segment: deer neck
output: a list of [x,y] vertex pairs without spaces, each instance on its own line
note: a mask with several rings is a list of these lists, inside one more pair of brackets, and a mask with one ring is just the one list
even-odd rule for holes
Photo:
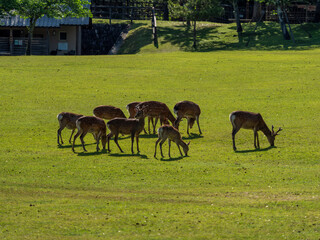
[[265,135],[266,136],[269,138],[270,136],[271,138],[271,134],[272,135],[270,130],[266,124],[264,122],[264,124],[260,129]]
[[171,122],[173,124],[173,126],[176,120],[172,113],[169,111],[168,118]]

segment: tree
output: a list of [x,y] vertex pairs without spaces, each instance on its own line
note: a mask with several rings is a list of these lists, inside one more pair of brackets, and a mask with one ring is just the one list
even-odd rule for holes
[[16,4],[16,0],[0,0],[0,17],[2,17],[6,15],[9,15],[10,11],[11,11],[15,8]]
[[237,31],[238,33],[242,33],[243,30],[241,24],[239,11],[238,2],[240,0],[229,0],[229,1],[232,5],[233,7],[233,11],[236,22],[237,27]]
[[196,25],[197,21],[203,20],[204,21],[215,16],[219,16],[223,10],[218,0],[180,0],[182,1],[171,0],[170,3],[169,8],[173,17],[178,18],[182,18],[193,23],[193,47],[195,48],[197,47],[196,38],[197,33],[196,29],[197,29]]
[[90,8],[86,7],[90,4],[87,0],[9,0],[12,3],[9,5],[4,3],[8,1],[8,0],[0,0],[0,7],[5,6],[7,11],[11,7],[10,15],[17,15],[23,18],[29,19],[28,34],[28,40],[26,50],[26,55],[31,55],[31,43],[34,30],[37,20],[45,15],[50,18],[78,17],[84,17],[91,16]]

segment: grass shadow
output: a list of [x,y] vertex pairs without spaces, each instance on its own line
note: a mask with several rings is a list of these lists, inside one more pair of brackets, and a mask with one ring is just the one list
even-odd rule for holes
[[271,149],[276,148],[275,146],[270,146],[266,148],[262,148],[258,149],[260,148],[249,150],[236,150],[235,153],[247,153],[258,152],[262,152],[267,151]]

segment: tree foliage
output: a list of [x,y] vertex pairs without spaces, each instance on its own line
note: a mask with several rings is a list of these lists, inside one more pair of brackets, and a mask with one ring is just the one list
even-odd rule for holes
[[192,21],[194,26],[193,33],[193,45],[196,49],[196,21],[204,21],[220,15],[222,14],[223,10],[218,0],[173,0],[169,2],[169,7],[172,17],[177,18],[183,19],[187,21]]

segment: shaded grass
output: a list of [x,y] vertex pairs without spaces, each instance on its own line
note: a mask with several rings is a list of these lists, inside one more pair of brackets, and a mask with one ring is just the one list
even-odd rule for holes
[[[279,24],[274,22],[267,22],[259,23],[255,33],[254,30],[256,23],[243,23],[244,32],[238,37],[235,24],[220,24],[216,23],[200,22],[198,25],[197,35],[198,47],[196,51],[201,52],[207,52],[221,50],[282,50],[291,49],[300,50],[320,47],[320,37],[319,24],[310,23],[301,25],[300,24],[292,25],[293,35],[294,33],[295,43],[290,40],[283,40]],[[125,42],[120,51],[123,54],[128,54],[154,52],[161,52],[184,51],[191,52],[195,51],[193,47],[193,38],[192,27],[188,28],[184,23],[178,22],[173,22],[159,21],[158,26],[159,48],[154,48],[152,37],[152,30],[148,21],[135,21]]]
[[[320,109],[319,94],[319,50],[304,51],[216,51],[212,53],[180,53],[144,54],[120,56],[1,57],[0,124],[1,149],[0,154],[0,239],[7,239],[163,239],[317,239],[320,231],[319,164],[318,113]],[[165,102],[171,110],[176,102],[183,100],[192,100],[200,105],[202,112],[200,119],[203,136],[199,138],[196,126],[192,131],[191,137],[187,136],[185,119],[180,125],[183,138],[190,143],[189,157],[181,158],[177,148],[173,143],[171,149],[172,159],[168,159],[168,143],[163,146],[165,158],[153,159],[156,136],[142,135],[140,139],[140,155],[130,155],[130,138],[124,137],[118,142],[125,152],[121,154],[112,140],[110,153],[96,153],[94,140],[90,134],[85,139],[88,153],[84,153],[78,139],[74,154],[66,143],[62,148],[57,147],[56,138],[58,126],[56,115],[63,110],[91,115],[94,107],[103,104],[110,104],[121,108],[125,112],[125,106],[131,101],[157,100]],[[277,148],[270,148],[267,139],[260,133],[260,152],[253,149],[253,131],[240,130],[236,137],[238,152],[232,152],[231,127],[228,116],[234,110],[248,110],[261,113],[267,124],[284,129],[275,141]],[[64,129],[62,133],[65,140],[70,136],[70,131]]]

